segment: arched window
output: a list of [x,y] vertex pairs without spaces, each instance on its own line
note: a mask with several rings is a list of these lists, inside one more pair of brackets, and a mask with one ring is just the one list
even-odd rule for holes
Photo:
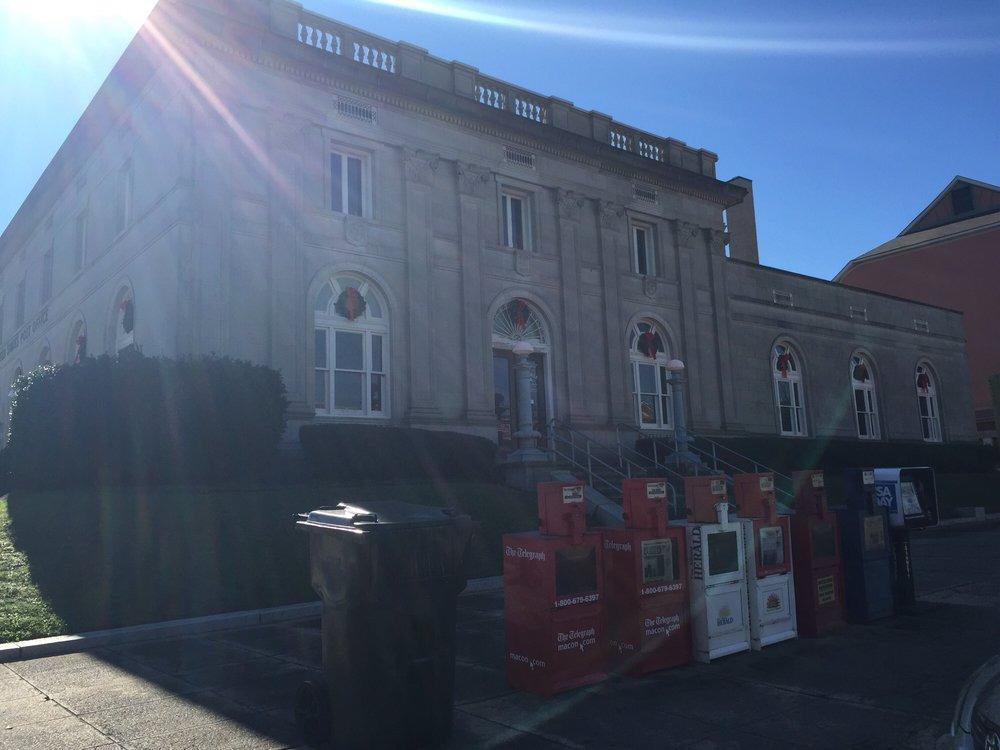
[[942,436],[936,385],[934,376],[929,366],[925,363],[921,363],[916,366],[915,381],[919,412],[923,440],[930,442],[941,442]]
[[320,289],[314,304],[315,321],[314,340],[314,405],[318,414],[341,416],[381,418],[389,417],[390,412],[388,378],[390,360],[388,311],[386,302],[373,283],[360,277],[346,274],[333,278]]
[[771,366],[778,411],[780,434],[790,436],[803,436],[807,435],[805,418],[803,387],[799,356],[787,342],[777,343],[772,351]]
[[520,299],[515,299],[500,307],[493,319],[493,339],[494,345],[513,344],[520,341],[530,342],[536,348],[547,348],[547,343],[544,325],[537,312],[527,301]]
[[649,429],[663,429],[672,427],[671,388],[666,365],[669,359],[665,335],[653,321],[640,320],[631,327],[629,335],[630,364],[634,410],[639,427]]
[[874,377],[874,369],[868,357],[860,353],[852,356],[850,366],[852,390],[858,437],[862,439],[878,439],[880,434]]
[[86,325],[83,319],[78,319],[71,329],[66,361],[71,364],[79,364],[87,355],[87,340]]
[[126,287],[119,292],[116,298],[114,340],[114,353],[119,353],[135,345],[134,333],[135,321],[135,307],[134,298],[130,289]]

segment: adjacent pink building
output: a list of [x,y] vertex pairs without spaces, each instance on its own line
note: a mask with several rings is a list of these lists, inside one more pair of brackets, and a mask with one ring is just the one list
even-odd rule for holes
[[978,434],[984,441],[997,442],[997,428],[988,381],[991,376],[1000,372],[1000,215],[1000,187],[958,175],[897,237],[850,261],[834,280],[848,285],[963,311],[967,341],[967,351]]

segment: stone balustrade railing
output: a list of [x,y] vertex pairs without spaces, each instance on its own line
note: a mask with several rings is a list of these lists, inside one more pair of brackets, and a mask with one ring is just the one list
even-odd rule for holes
[[508,113],[513,117],[564,130],[597,140],[617,149],[654,162],[673,165],[714,178],[717,155],[704,149],[695,149],[678,140],[659,137],[617,122],[602,113],[579,109],[570,102],[553,97],[547,97],[482,74],[477,69],[455,61],[449,62],[433,56],[423,49],[403,42],[393,42],[305,10],[297,3],[286,0],[271,0],[271,29],[321,53],[390,75],[414,80],[473,99],[483,106]]

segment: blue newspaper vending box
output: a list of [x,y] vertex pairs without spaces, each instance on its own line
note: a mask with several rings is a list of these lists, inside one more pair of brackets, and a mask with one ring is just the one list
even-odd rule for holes
[[876,502],[888,510],[892,551],[893,592],[896,611],[912,610],[916,603],[914,577],[911,558],[910,529],[932,526],[938,524],[938,512],[935,477],[933,469],[928,467],[875,468]]
[[869,469],[847,469],[844,474],[844,507],[836,509],[840,520],[846,611],[849,621],[863,623],[893,615],[892,554],[887,510],[875,502],[875,470]]

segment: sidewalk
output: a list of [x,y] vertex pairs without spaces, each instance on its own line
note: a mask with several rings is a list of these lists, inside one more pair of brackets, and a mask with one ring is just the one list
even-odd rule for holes
[[[478,593],[460,598],[455,735],[451,747],[528,748],[584,747],[605,748],[669,747],[712,748],[800,747],[928,748],[947,727],[959,688],[969,673],[995,651],[1000,624],[1000,546],[997,531],[970,530],[960,533],[921,537],[914,544],[915,567],[925,607],[920,615],[893,618],[872,626],[852,626],[832,637],[789,642],[713,663],[666,671],[639,680],[620,679],[546,700],[510,690],[503,676],[503,600],[498,592]],[[198,748],[255,750],[302,747],[292,720],[291,701],[298,683],[316,673],[321,661],[319,621],[314,618],[167,640],[159,640],[0,665],[0,750],[111,748]]]

